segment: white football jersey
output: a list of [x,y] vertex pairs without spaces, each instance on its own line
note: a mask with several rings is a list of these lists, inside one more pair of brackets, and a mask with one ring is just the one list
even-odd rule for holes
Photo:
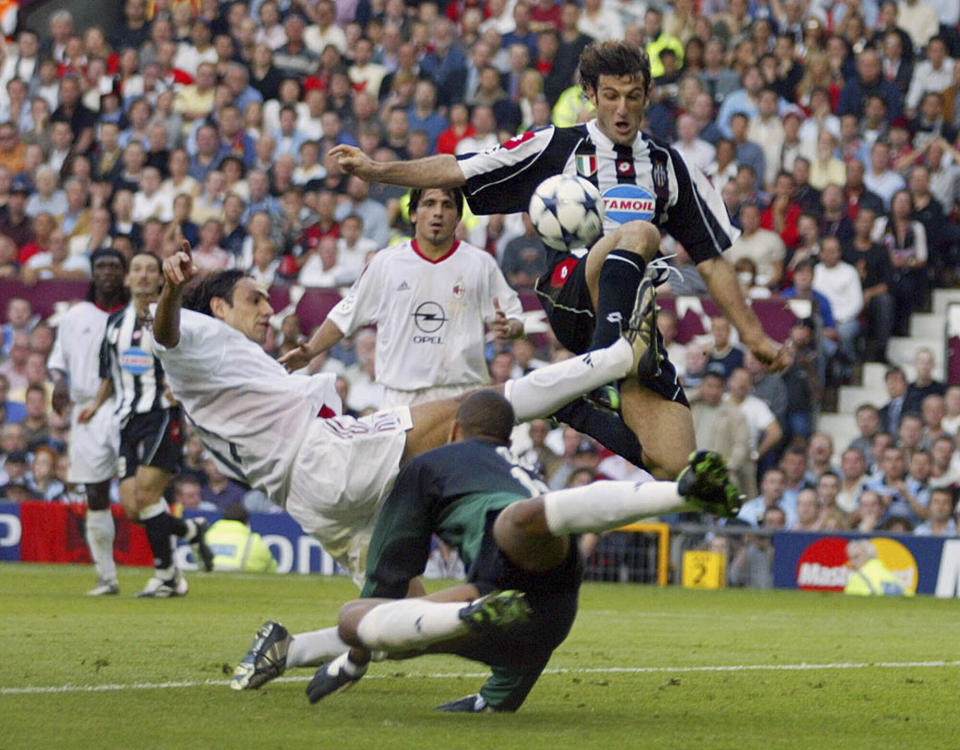
[[494,297],[509,319],[521,317],[522,306],[516,293],[507,283],[494,258],[482,250],[463,242],[455,243],[449,253],[438,261],[431,261],[420,253],[415,239],[382,250],[374,256],[348,294],[330,312],[328,318],[347,335],[368,324],[377,323],[375,365],[377,381],[392,389],[409,391],[432,387],[487,383],[489,375],[484,355],[485,321],[495,315]]
[[[55,342],[48,359],[47,368],[63,371],[69,377],[69,396],[76,405],[92,400],[97,394],[100,383],[99,366],[101,345],[109,314],[91,302],[83,301],[70,308],[60,321]],[[107,405],[112,411],[112,401]]]
[[188,310],[181,310],[180,340],[174,348],[166,348],[155,341],[154,348],[163,366],[168,384],[204,443],[224,473],[262,491],[276,503],[285,504],[293,463],[310,423],[319,416],[332,416],[341,412],[341,403],[335,389],[335,375],[293,376],[243,334],[215,318]]

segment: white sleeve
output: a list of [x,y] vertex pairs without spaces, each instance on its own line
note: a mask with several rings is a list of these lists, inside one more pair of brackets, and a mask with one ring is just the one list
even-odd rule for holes
[[381,259],[386,257],[378,253],[364,269],[345,297],[330,310],[327,317],[348,337],[359,328],[377,321],[379,305],[384,296],[384,286],[381,279],[381,269],[384,264]]
[[758,398],[756,401],[756,405],[757,423],[761,430],[765,431],[772,423],[776,421],[776,418],[772,411],[766,403]]

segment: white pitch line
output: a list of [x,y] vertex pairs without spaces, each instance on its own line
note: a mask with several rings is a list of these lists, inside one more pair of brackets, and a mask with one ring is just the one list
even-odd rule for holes
[[[801,663],[797,664],[715,665],[666,667],[553,668],[544,670],[545,675],[585,674],[713,673],[722,672],[841,670],[879,668],[927,668],[960,667],[960,660],[939,660],[935,661],[890,662],[845,662],[818,664]],[[226,680],[201,680],[197,681],[172,681],[153,683],[142,682],[125,684],[81,685],[10,687],[0,687],[0,696],[20,695],[109,692],[127,690],[168,689],[203,687],[226,687],[230,683]],[[450,673],[431,673],[379,674],[369,675],[364,679],[413,678],[443,679],[464,678],[480,678],[488,676],[488,672],[454,672]],[[275,683],[304,682],[306,675],[299,677],[283,677],[275,679]]]

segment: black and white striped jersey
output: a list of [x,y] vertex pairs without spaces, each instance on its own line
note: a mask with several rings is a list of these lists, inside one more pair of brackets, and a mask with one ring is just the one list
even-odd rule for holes
[[675,149],[640,131],[630,147],[616,144],[599,130],[595,119],[585,124],[563,128],[552,126],[523,133],[490,150],[456,157],[466,180],[465,194],[471,209],[478,214],[526,212],[532,192],[545,178],[558,174],[577,174],[595,183],[603,197],[605,212],[604,229],[609,231],[626,222],[639,219],[652,222],[681,243],[696,263],[718,256],[731,245],[739,233],[731,224],[721,197],[701,171],[689,165]]
[[152,326],[152,318],[140,319],[133,302],[109,316],[101,346],[100,357],[100,378],[111,380],[114,388],[115,412],[123,427],[132,415],[170,408],[172,404],[162,395],[165,387],[163,369],[159,359],[155,356]]

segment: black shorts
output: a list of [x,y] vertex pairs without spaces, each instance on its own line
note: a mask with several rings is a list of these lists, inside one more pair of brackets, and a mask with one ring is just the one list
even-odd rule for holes
[[[589,350],[594,330],[594,310],[585,276],[586,254],[581,259],[567,252],[555,255],[554,266],[537,280],[536,291],[557,339],[564,347],[575,354],[582,354]],[[689,406],[675,368],[668,357],[658,330],[657,334],[661,355],[660,372],[657,376],[644,378],[640,381],[644,386],[668,400]]]
[[486,637],[457,651],[458,655],[494,666],[522,669],[527,666],[540,669],[545,665],[553,651],[567,636],[576,617],[579,589],[583,574],[583,566],[575,537],[571,538],[569,554],[561,566],[545,573],[533,573],[517,567],[504,556],[493,537],[493,525],[500,511],[492,511],[487,514],[486,529],[480,551],[467,574],[467,581],[475,585],[482,595],[491,591],[514,589],[523,591],[533,611],[530,620],[523,625],[494,636]]
[[138,414],[133,414],[121,431],[118,473],[121,480],[133,477],[140,465],[152,466],[174,474],[178,472],[181,464],[182,448],[182,418],[180,406]]

